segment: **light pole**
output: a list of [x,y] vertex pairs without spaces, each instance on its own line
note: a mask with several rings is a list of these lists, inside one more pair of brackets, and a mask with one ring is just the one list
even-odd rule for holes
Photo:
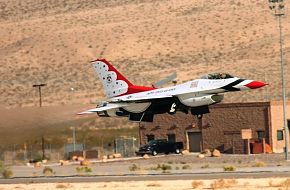
[[38,87],[39,93],[39,97],[40,99],[39,100],[39,104],[41,108],[42,106],[42,100],[41,87],[43,87],[47,85],[45,84],[36,84],[31,87]]
[[279,34],[280,54],[280,60],[281,74],[282,86],[282,90],[283,110],[283,118],[285,137],[285,159],[288,160],[288,146],[289,136],[289,132],[286,115],[286,92],[285,88],[284,71],[284,63],[283,44],[282,25],[281,21],[281,17],[285,15],[285,9],[284,0],[269,0],[269,8],[274,12],[274,16],[278,17],[279,29]]
[[76,130],[74,125],[73,130],[73,150],[75,153],[76,149],[76,131],[74,130]]

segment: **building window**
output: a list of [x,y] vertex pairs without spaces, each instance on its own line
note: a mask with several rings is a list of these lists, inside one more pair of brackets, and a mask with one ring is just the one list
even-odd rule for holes
[[176,142],[176,135],[174,134],[170,134],[166,135],[168,136],[168,142]]
[[148,142],[155,139],[155,136],[153,135],[147,135],[147,142]]
[[265,138],[265,131],[257,131],[258,139],[259,139],[263,140],[261,139]]
[[283,136],[283,130],[277,130],[277,140],[279,141],[284,139]]

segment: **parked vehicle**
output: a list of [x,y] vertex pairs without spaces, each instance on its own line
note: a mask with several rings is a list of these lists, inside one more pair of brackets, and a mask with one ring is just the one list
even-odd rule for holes
[[180,154],[183,148],[183,143],[181,142],[170,142],[165,139],[162,139],[158,140],[152,140],[148,142],[148,144],[143,145],[140,147],[138,152],[136,152],[137,154],[142,156],[145,154],[150,154],[154,156],[155,156],[159,153],[163,153],[167,154],[172,153]]

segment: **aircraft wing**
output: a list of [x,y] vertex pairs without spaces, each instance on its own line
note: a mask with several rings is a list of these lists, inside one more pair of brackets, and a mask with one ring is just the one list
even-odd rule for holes
[[148,100],[156,99],[169,98],[174,96],[170,95],[152,95],[142,96],[138,96],[134,97],[129,95],[129,96],[114,98],[110,100],[113,102],[126,102],[130,103],[135,102],[148,102]]
[[78,113],[78,115],[89,114],[93,113],[107,110],[114,109],[122,107],[124,107],[128,106],[127,104],[113,103],[109,103],[100,107],[95,108],[88,110],[87,110],[83,112]]

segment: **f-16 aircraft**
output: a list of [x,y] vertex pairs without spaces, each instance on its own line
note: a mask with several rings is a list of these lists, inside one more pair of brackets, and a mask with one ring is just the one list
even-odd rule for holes
[[134,85],[119,72],[105,59],[98,59],[92,62],[93,66],[103,85],[107,97],[107,101],[99,103],[96,108],[88,110],[78,114],[85,114],[96,113],[101,117],[113,117],[117,116],[122,117],[128,117],[130,121],[143,122],[152,122],[155,114],[163,114],[165,113],[174,114],[178,111],[195,115],[201,118],[203,114],[209,113],[209,105],[218,103],[223,100],[223,93],[227,92],[247,90],[260,88],[268,84],[262,82],[234,77],[226,73],[220,73],[208,74],[198,79],[190,81],[174,86],[162,88],[139,86]]

